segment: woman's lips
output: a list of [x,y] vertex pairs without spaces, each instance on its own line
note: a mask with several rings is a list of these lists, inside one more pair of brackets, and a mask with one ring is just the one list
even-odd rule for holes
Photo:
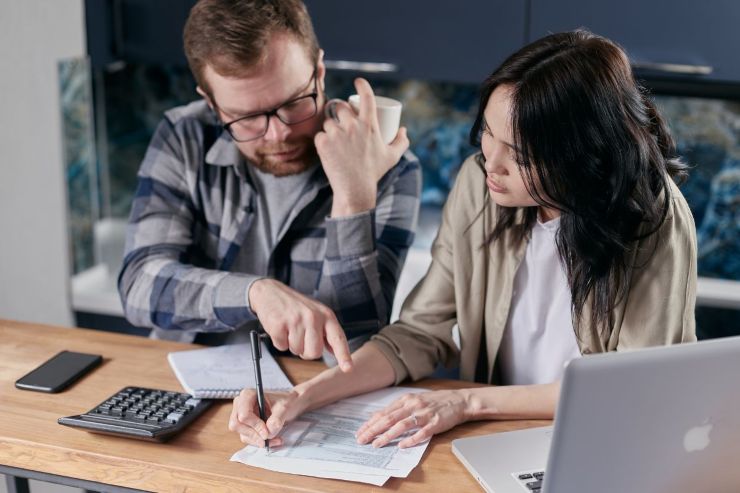
[[497,193],[505,193],[507,190],[503,187],[499,185],[495,182],[489,177],[487,177],[486,180],[487,185],[489,189],[490,190]]

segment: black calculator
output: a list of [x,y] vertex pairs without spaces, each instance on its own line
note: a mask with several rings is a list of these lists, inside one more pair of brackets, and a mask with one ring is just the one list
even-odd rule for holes
[[58,422],[63,425],[79,428],[88,431],[145,440],[162,442],[172,437],[191,423],[211,405],[211,400],[194,398],[190,394],[137,387],[125,387],[91,410],[84,414],[59,418]]

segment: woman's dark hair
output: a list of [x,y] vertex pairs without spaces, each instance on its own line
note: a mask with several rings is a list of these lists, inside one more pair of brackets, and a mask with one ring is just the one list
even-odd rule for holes
[[[579,322],[588,296],[592,295],[590,324],[596,329],[609,331],[613,323],[613,309],[629,288],[628,261],[637,240],[655,233],[665,219],[670,203],[669,176],[678,182],[687,176],[687,167],[675,154],[675,146],[665,124],[644,90],[634,79],[627,56],[619,45],[584,30],[548,35],[524,47],[510,57],[483,83],[479,109],[471,134],[471,143],[479,148],[484,123],[484,111],[491,95],[498,86],[511,86],[511,117],[514,145],[521,153],[518,164],[528,191],[539,204],[561,211],[561,222],[556,241],[571,290],[573,313]],[[508,229],[516,243],[524,240],[537,218],[537,207],[520,208],[498,206],[496,226],[488,242],[499,240]],[[480,152],[477,159],[482,168],[485,158]]]

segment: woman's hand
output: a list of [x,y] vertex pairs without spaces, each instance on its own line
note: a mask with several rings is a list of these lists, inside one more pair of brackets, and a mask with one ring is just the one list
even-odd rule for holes
[[357,432],[357,441],[361,444],[372,442],[373,447],[381,447],[407,432],[417,428],[417,432],[399,442],[398,446],[402,448],[411,447],[431,438],[435,434],[449,430],[455,426],[468,420],[468,390],[444,390],[419,393],[405,394],[384,409],[374,414]]
[[232,431],[238,433],[243,443],[259,447],[264,447],[265,441],[269,439],[269,447],[276,447],[282,445],[282,440],[278,435],[286,423],[296,418],[305,410],[306,405],[295,390],[289,392],[265,394],[265,412],[268,418],[265,422],[260,419],[256,393],[255,389],[243,389],[234,401],[228,427]]

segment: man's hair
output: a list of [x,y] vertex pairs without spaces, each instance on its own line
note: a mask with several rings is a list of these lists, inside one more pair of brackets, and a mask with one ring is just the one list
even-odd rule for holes
[[218,74],[232,77],[246,74],[266,57],[266,47],[271,37],[277,34],[287,34],[292,36],[305,48],[310,60],[314,61],[318,59],[319,45],[307,9],[301,0],[199,0],[191,10],[184,29],[183,37],[185,53],[191,70],[199,86],[207,93],[211,92],[204,75],[205,66],[209,65]]

